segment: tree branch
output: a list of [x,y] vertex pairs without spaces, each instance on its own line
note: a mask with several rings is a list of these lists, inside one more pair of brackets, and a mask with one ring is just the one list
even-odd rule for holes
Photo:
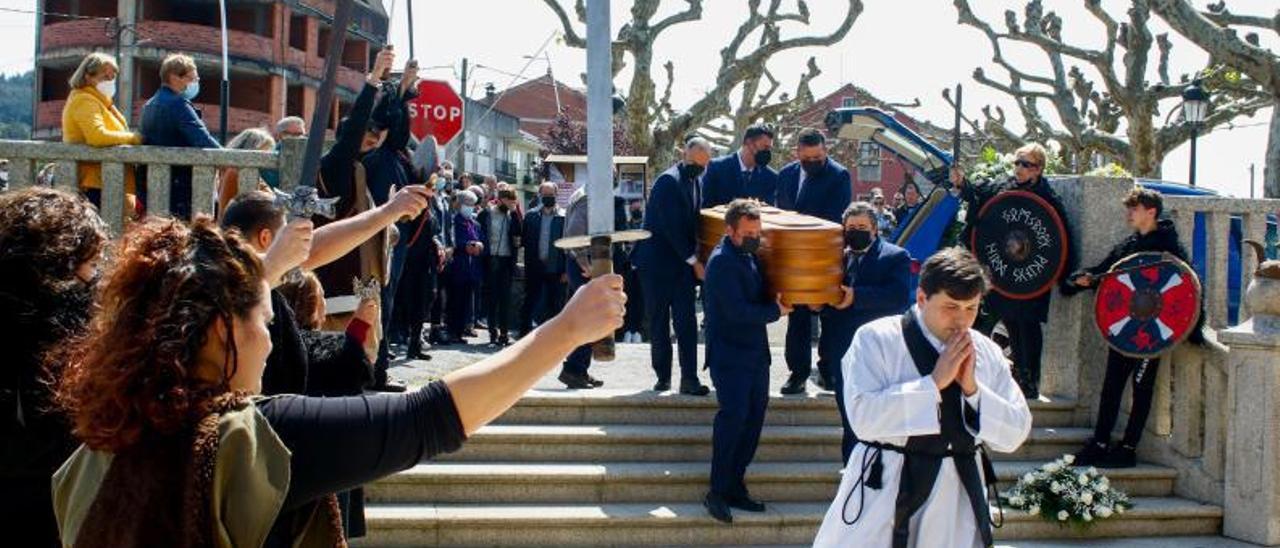
[[[543,0],[549,6],[559,19],[563,28],[563,35],[567,46],[578,48],[585,48],[586,46],[584,38],[576,32],[565,9],[561,6],[558,0]],[[582,0],[576,0],[576,4],[575,8],[579,15],[579,20],[585,24],[585,7]]]
[[1152,0],[1151,7],[1158,14],[1176,31],[1210,53],[1214,59],[1234,67],[1251,77],[1274,94],[1280,96],[1280,56],[1273,55],[1268,50],[1254,46],[1238,38],[1237,33],[1232,29],[1223,27],[1208,18],[1191,6],[1187,0]]
[[688,4],[688,8],[685,10],[667,17],[653,26],[651,32],[655,36],[661,33],[671,26],[682,23],[700,20],[702,13],[702,0],[685,0]]

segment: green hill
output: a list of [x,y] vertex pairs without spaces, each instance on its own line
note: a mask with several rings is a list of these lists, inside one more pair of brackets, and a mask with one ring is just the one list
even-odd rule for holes
[[26,139],[30,138],[32,118],[34,71],[29,71],[25,73],[9,75],[0,75],[0,138],[7,139]]

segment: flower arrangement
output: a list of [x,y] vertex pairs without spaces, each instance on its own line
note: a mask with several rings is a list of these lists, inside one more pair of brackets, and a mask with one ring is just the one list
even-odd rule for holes
[[1121,514],[1133,507],[1127,494],[1111,487],[1109,480],[1092,467],[1086,469],[1073,467],[1074,456],[1068,454],[1024,475],[1017,484],[1001,496],[1002,501],[1011,508],[1024,511],[1063,526],[1069,525],[1083,528],[1087,528],[1097,521]]
[[[1013,176],[1016,157],[1012,152],[1000,153],[993,147],[987,146],[981,152],[975,163],[969,167],[966,173],[966,178],[971,181],[1003,181]],[[1053,175],[1065,172],[1061,154],[1061,145],[1055,141],[1049,141],[1046,146],[1048,154],[1047,163],[1042,172],[1046,175]]]

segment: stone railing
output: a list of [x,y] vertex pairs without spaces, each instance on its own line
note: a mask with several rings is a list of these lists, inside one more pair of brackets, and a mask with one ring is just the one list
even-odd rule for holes
[[[1206,317],[1206,345],[1182,344],[1160,357],[1152,412],[1139,451],[1139,459],[1175,468],[1179,475],[1174,490],[1181,496],[1224,506],[1227,512],[1225,532],[1255,542],[1280,542],[1280,529],[1263,533],[1246,531],[1249,524],[1263,523],[1256,512],[1271,512],[1273,524],[1280,511],[1280,436],[1273,427],[1280,422],[1280,408],[1274,395],[1280,388],[1280,336],[1259,332],[1259,326],[1276,325],[1254,318],[1227,329],[1231,278],[1237,275],[1241,296],[1254,278],[1256,259],[1248,248],[1232,258],[1233,237],[1264,240],[1267,213],[1280,209],[1280,200],[1254,200],[1212,197],[1165,196],[1166,214],[1176,222],[1181,241],[1200,266]],[[1076,424],[1093,425],[1105,369],[1107,348],[1093,323],[1093,293],[1082,293],[1072,297],[1054,296],[1046,330],[1042,392],[1076,400]],[[1129,231],[1121,201],[1133,184],[1130,180],[1080,177],[1056,180],[1052,183],[1064,201],[1082,265],[1097,264]],[[1255,315],[1242,297],[1239,318],[1245,319]],[[1201,245],[1195,245],[1197,219],[1203,226]],[[1238,232],[1232,233],[1233,220],[1238,223]]]
[[[100,211],[110,227],[117,232],[123,227],[125,195],[125,166],[145,167],[146,207],[149,214],[168,214],[170,198],[170,176],[173,166],[190,166],[192,170],[192,211],[196,213],[211,213],[213,208],[217,173],[220,168],[235,168],[239,170],[239,192],[254,190],[255,185],[242,182],[258,180],[260,170],[279,170],[282,188],[288,189],[296,185],[303,149],[303,140],[296,139],[283,142],[280,153],[236,150],[129,146],[100,148],[60,143],[0,140],[0,157],[10,160],[10,188],[18,188],[35,184],[38,173],[52,163],[54,186],[74,193],[78,187],[77,167],[79,163],[92,162],[101,163],[103,184]],[[142,170],[138,169],[138,183],[143,184]]]

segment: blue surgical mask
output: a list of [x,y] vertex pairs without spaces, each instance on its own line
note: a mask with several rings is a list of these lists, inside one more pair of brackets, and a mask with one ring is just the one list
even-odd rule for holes
[[194,99],[199,94],[200,88],[200,81],[197,79],[192,82],[185,88],[181,94],[181,96],[189,101]]
[[461,212],[466,219],[471,219],[475,217],[475,212],[474,208],[466,206],[462,207]]

